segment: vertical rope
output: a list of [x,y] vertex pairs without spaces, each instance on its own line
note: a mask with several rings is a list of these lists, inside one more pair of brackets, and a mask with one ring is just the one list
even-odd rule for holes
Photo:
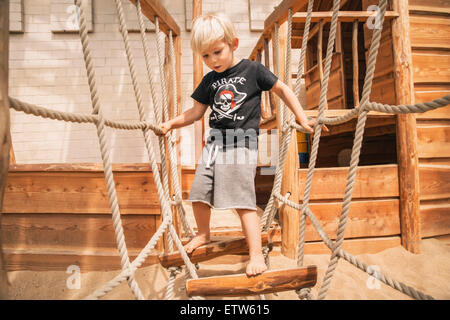
[[[362,97],[360,105],[362,106],[358,119],[356,130],[347,182],[340,220],[336,239],[328,268],[323,281],[318,297],[320,299],[324,299],[328,290],[339,259],[338,253],[342,246],[344,238],[344,234],[348,216],[349,209],[351,204],[353,189],[356,175],[356,171],[358,166],[364,131],[368,111],[364,110],[369,100],[377,55],[381,37],[382,28],[373,30],[371,46],[369,52],[369,61],[365,79]],[[381,25],[383,25],[386,8],[387,4],[387,0],[380,0],[379,4],[381,17]]]
[[[300,92],[301,79],[303,78],[304,70],[305,57],[307,48],[308,41],[311,22],[312,11],[313,11],[314,0],[309,0],[307,12],[308,12],[305,24],[301,50],[300,59],[298,66],[297,76],[295,88],[295,95],[299,98]],[[299,239],[297,251],[297,266],[303,266],[304,252],[305,233],[306,227],[306,216],[303,209],[300,214]],[[303,207],[306,208],[306,206]]]
[[[92,62],[87,31],[87,25],[83,9],[81,7],[81,0],[74,0],[79,14],[79,30],[82,46],[84,59],[88,76],[88,82],[91,94],[91,99],[93,107],[93,114],[98,114],[97,133],[99,140],[107,188],[115,233],[116,241],[121,259],[121,265],[123,270],[129,268],[130,264],[121,219],[113,176],[112,167],[110,156],[110,151],[106,137],[105,121],[102,114],[98,97],[98,93],[96,84],[94,67]],[[128,278],[128,283],[134,295],[139,299],[144,299],[143,295],[132,273]]]

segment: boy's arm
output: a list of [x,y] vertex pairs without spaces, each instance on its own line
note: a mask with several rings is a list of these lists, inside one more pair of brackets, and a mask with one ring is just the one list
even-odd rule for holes
[[170,130],[187,126],[202,118],[208,107],[208,106],[198,102],[198,101],[194,100],[194,104],[193,107],[187,110],[180,115],[172,119],[161,124],[160,126],[162,130],[162,135],[164,135]]
[[312,134],[315,130],[311,127],[315,124],[315,120],[309,120],[304,112],[302,107],[299,101],[292,90],[284,83],[278,79],[270,91],[274,93],[281,98],[288,108],[294,113],[296,121],[305,129]]

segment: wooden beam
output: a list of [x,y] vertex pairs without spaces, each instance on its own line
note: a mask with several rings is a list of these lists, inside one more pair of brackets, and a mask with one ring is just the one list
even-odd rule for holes
[[354,106],[358,106],[359,104],[359,68],[358,45],[358,22],[356,19],[354,22],[353,20],[352,37],[352,50],[353,72],[353,102]]
[[[361,11],[339,11],[338,17],[338,21],[343,22],[352,22],[356,20],[364,22],[375,14],[373,12]],[[311,22],[319,22],[320,20],[324,20],[324,22],[331,22],[332,15],[332,11],[321,11],[319,12],[313,12],[311,18]],[[293,23],[304,23],[306,20],[307,12],[296,12],[293,17]],[[398,13],[395,11],[386,11],[385,17],[385,21],[393,19],[398,17]]]
[[[194,137],[195,159],[195,163],[198,164],[199,163],[204,145],[204,137],[205,129],[204,116],[199,121],[194,122]],[[193,82],[194,90],[200,83],[203,77],[203,64],[202,59],[200,54],[193,52],[193,69],[194,75]],[[198,17],[202,15],[202,0],[193,0],[192,19],[193,21]]]
[[186,281],[186,289],[188,296],[239,296],[256,295],[284,291],[301,289],[307,287],[312,287],[316,284],[317,278],[317,266],[308,266],[289,269],[284,269],[273,271],[267,271],[260,275],[248,278],[245,274],[203,278],[193,280]]
[[[221,239],[216,240],[212,239],[212,242],[208,244],[195,249],[189,256],[192,263],[195,263],[209,260],[223,255],[236,254],[244,252],[248,252],[248,246],[245,237]],[[184,265],[184,262],[179,252],[160,255],[159,258],[161,265],[166,268],[171,267],[176,267]],[[269,241],[267,232],[261,234],[262,246],[268,245]]]
[[4,194],[9,167],[10,147],[10,117],[8,91],[8,76],[9,54],[9,1],[5,0],[1,0],[0,3],[0,84],[0,299],[6,299],[7,293],[8,276],[6,272],[6,269],[2,243],[2,231],[1,226],[3,202]]
[[[170,14],[161,3],[157,0],[140,0],[141,10],[144,15],[151,21],[155,24],[155,16],[157,16],[159,20],[159,26],[161,31],[168,35],[171,29],[174,36],[181,36],[181,32],[179,27],[173,18]],[[135,5],[136,5],[136,0],[129,0]]]
[[[420,253],[420,242],[421,238],[420,231],[419,171],[418,166],[417,138],[416,123],[414,114],[397,115],[397,150],[399,182],[400,202],[400,215],[402,238],[402,245],[409,251],[413,253]],[[393,8],[398,14],[398,18],[393,21],[392,26],[394,64],[395,82],[396,104],[410,104],[414,103],[414,92],[411,48],[409,26],[409,14],[407,1],[397,0],[393,0]]]
[[289,8],[292,8],[292,13],[294,14],[299,11],[307,7],[308,1],[306,0],[283,0],[275,9],[266,19],[264,23],[264,34],[269,33],[273,29],[276,22],[280,25],[286,21],[287,21],[288,17]]

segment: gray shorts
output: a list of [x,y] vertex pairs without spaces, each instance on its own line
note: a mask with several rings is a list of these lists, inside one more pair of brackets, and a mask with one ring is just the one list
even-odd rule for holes
[[199,165],[198,165],[190,192],[188,201],[195,202],[203,202],[216,209],[233,209],[231,208],[256,210],[255,177],[256,173],[258,152],[256,148],[238,147],[229,147],[225,149],[221,146],[211,143],[207,143],[203,149]]

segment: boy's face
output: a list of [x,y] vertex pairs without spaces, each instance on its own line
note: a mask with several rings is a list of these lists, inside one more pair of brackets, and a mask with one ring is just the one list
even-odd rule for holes
[[201,52],[201,55],[204,63],[211,69],[219,73],[223,72],[234,65],[235,62],[234,57],[234,52],[238,46],[238,39],[236,38],[231,46],[223,40],[218,40],[213,43],[205,50]]

